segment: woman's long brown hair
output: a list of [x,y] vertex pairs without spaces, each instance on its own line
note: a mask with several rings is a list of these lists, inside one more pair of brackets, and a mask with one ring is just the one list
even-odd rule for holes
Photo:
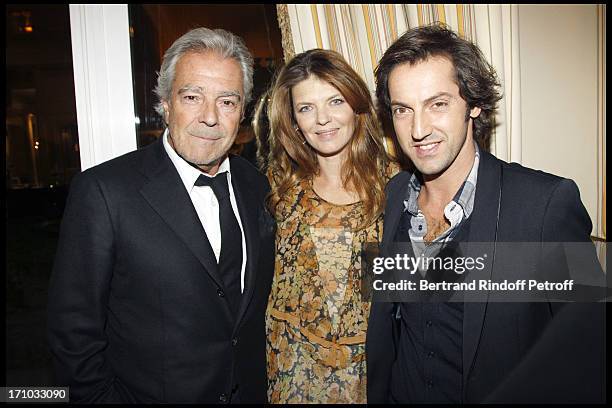
[[317,156],[314,150],[306,143],[301,133],[296,130],[296,124],[291,93],[292,88],[300,82],[313,76],[334,86],[343,96],[356,114],[355,130],[348,146],[348,154],[342,170],[342,182],[345,189],[355,189],[364,205],[364,219],[359,228],[365,228],[376,220],[381,214],[384,208],[384,189],[387,178],[388,157],[384,148],[382,134],[370,93],[365,83],[339,53],[330,50],[314,49],[297,55],[279,71],[271,91],[270,105],[268,111],[270,127],[270,144],[268,173],[272,189],[268,201],[270,209],[277,219],[284,218],[285,214],[281,214],[279,204],[288,198],[291,189],[297,186],[301,179],[317,175],[319,171]]

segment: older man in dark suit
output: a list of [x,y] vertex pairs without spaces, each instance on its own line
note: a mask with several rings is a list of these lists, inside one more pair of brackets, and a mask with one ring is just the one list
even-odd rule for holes
[[[501,272],[499,243],[527,243],[560,242],[585,243],[586,259],[597,262],[589,236],[592,225],[573,181],[499,160],[486,151],[492,131],[495,106],[500,97],[495,73],[476,46],[442,26],[435,25],[410,30],[396,41],[385,53],[377,69],[377,95],[382,114],[392,121],[398,147],[409,158],[414,170],[400,173],[388,183],[382,251],[386,257],[394,244],[405,242],[426,252],[437,246],[449,247],[458,242],[485,243],[489,249],[488,266],[476,275],[496,282],[510,277]],[[546,344],[535,345],[560,310],[562,304],[550,301],[526,302],[493,302],[485,289],[476,300],[446,302],[437,292],[425,301],[376,303],[372,305],[366,344],[369,402],[432,403],[459,403],[482,402],[491,394],[495,402],[512,402],[514,395],[521,395],[515,401],[574,401],[593,402],[601,399],[601,371],[606,358],[592,352],[603,347],[585,351],[580,366],[568,364],[563,371],[546,369],[556,358],[565,358],[562,347],[550,349]],[[577,339],[586,335],[595,343],[602,345],[602,330],[586,333],[576,331],[571,318],[597,316],[594,327],[601,326],[601,313],[591,314],[582,310],[581,314],[564,313],[554,332]],[[530,381],[526,370],[515,371],[526,357],[542,366],[537,383],[543,386],[516,394],[516,384]],[[579,387],[595,376],[597,386],[586,395]],[[522,263],[525,254],[508,252],[504,251]],[[528,353],[551,349],[545,357]],[[530,266],[513,271],[526,274]]]
[[266,386],[264,314],[273,274],[274,222],[265,211],[264,200],[270,188],[265,177],[241,157],[228,157],[228,152],[236,137],[252,88],[252,58],[241,39],[226,31],[197,28],[182,36],[166,51],[155,90],[161,100],[157,108],[169,127],[158,142],[85,171],[74,178],[65,212],[49,293],[48,319],[49,343],[56,362],[59,384],[69,386],[71,401],[92,402],[197,403],[266,402]]

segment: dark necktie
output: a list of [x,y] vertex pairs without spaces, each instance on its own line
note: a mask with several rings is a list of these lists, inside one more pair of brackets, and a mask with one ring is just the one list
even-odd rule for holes
[[219,218],[221,234],[221,250],[219,258],[219,269],[225,287],[225,291],[235,312],[239,303],[241,292],[242,243],[242,236],[238,222],[231,206],[227,174],[226,172],[222,172],[213,177],[208,177],[204,175],[200,175],[195,183],[195,186],[210,186],[212,189],[219,203]]

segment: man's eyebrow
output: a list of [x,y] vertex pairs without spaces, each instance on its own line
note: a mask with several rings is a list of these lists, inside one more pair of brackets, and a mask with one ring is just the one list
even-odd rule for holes
[[451,98],[454,96],[449,93],[444,91],[440,92],[438,92],[438,93],[424,100],[423,103],[425,104],[429,103],[438,98],[444,96]]
[[[430,97],[426,98],[423,102],[423,104],[427,104],[440,97],[445,96],[453,99],[453,95],[447,92],[443,91],[441,91]],[[393,105],[408,106],[408,104],[400,101],[395,100],[391,100],[389,105]]]
[[[178,94],[183,94],[189,92],[196,92],[204,95],[204,90],[202,87],[188,84],[184,86],[178,90]],[[237,91],[223,91],[218,93],[216,97],[235,97],[241,100],[242,98],[241,94]]]
[[194,92],[203,93],[203,88],[199,86],[187,85],[185,85],[178,90],[178,94],[182,94],[188,92]]
[[237,100],[241,100],[242,98],[241,94],[239,92],[235,91],[223,91],[225,92],[221,92],[216,96],[219,97],[235,97],[239,99]]

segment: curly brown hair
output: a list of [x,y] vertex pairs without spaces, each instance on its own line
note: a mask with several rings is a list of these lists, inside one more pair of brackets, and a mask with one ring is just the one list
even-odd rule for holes
[[270,147],[268,163],[268,174],[272,189],[268,201],[271,212],[278,218],[283,218],[285,214],[278,214],[279,203],[288,197],[291,189],[297,186],[302,178],[315,176],[320,172],[316,153],[309,145],[303,143],[303,138],[296,128],[291,91],[294,86],[312,76],[329,83],[339,91],[356,114],[355,132],[348,145],[348,154],[342,170],[342,183],[345,188],[350,187],[354,188],[364,204],[364,221],[359,228],[365,228],[373,222],[381,215],[384,208],[384,189],[387,179],[386,171],[389,159],[384,148],[382,134],[370,93],[365,83],[339,53],[330,50],[314,49],[297,55],[279,71],[272,87],[268,111],[270,127]]

